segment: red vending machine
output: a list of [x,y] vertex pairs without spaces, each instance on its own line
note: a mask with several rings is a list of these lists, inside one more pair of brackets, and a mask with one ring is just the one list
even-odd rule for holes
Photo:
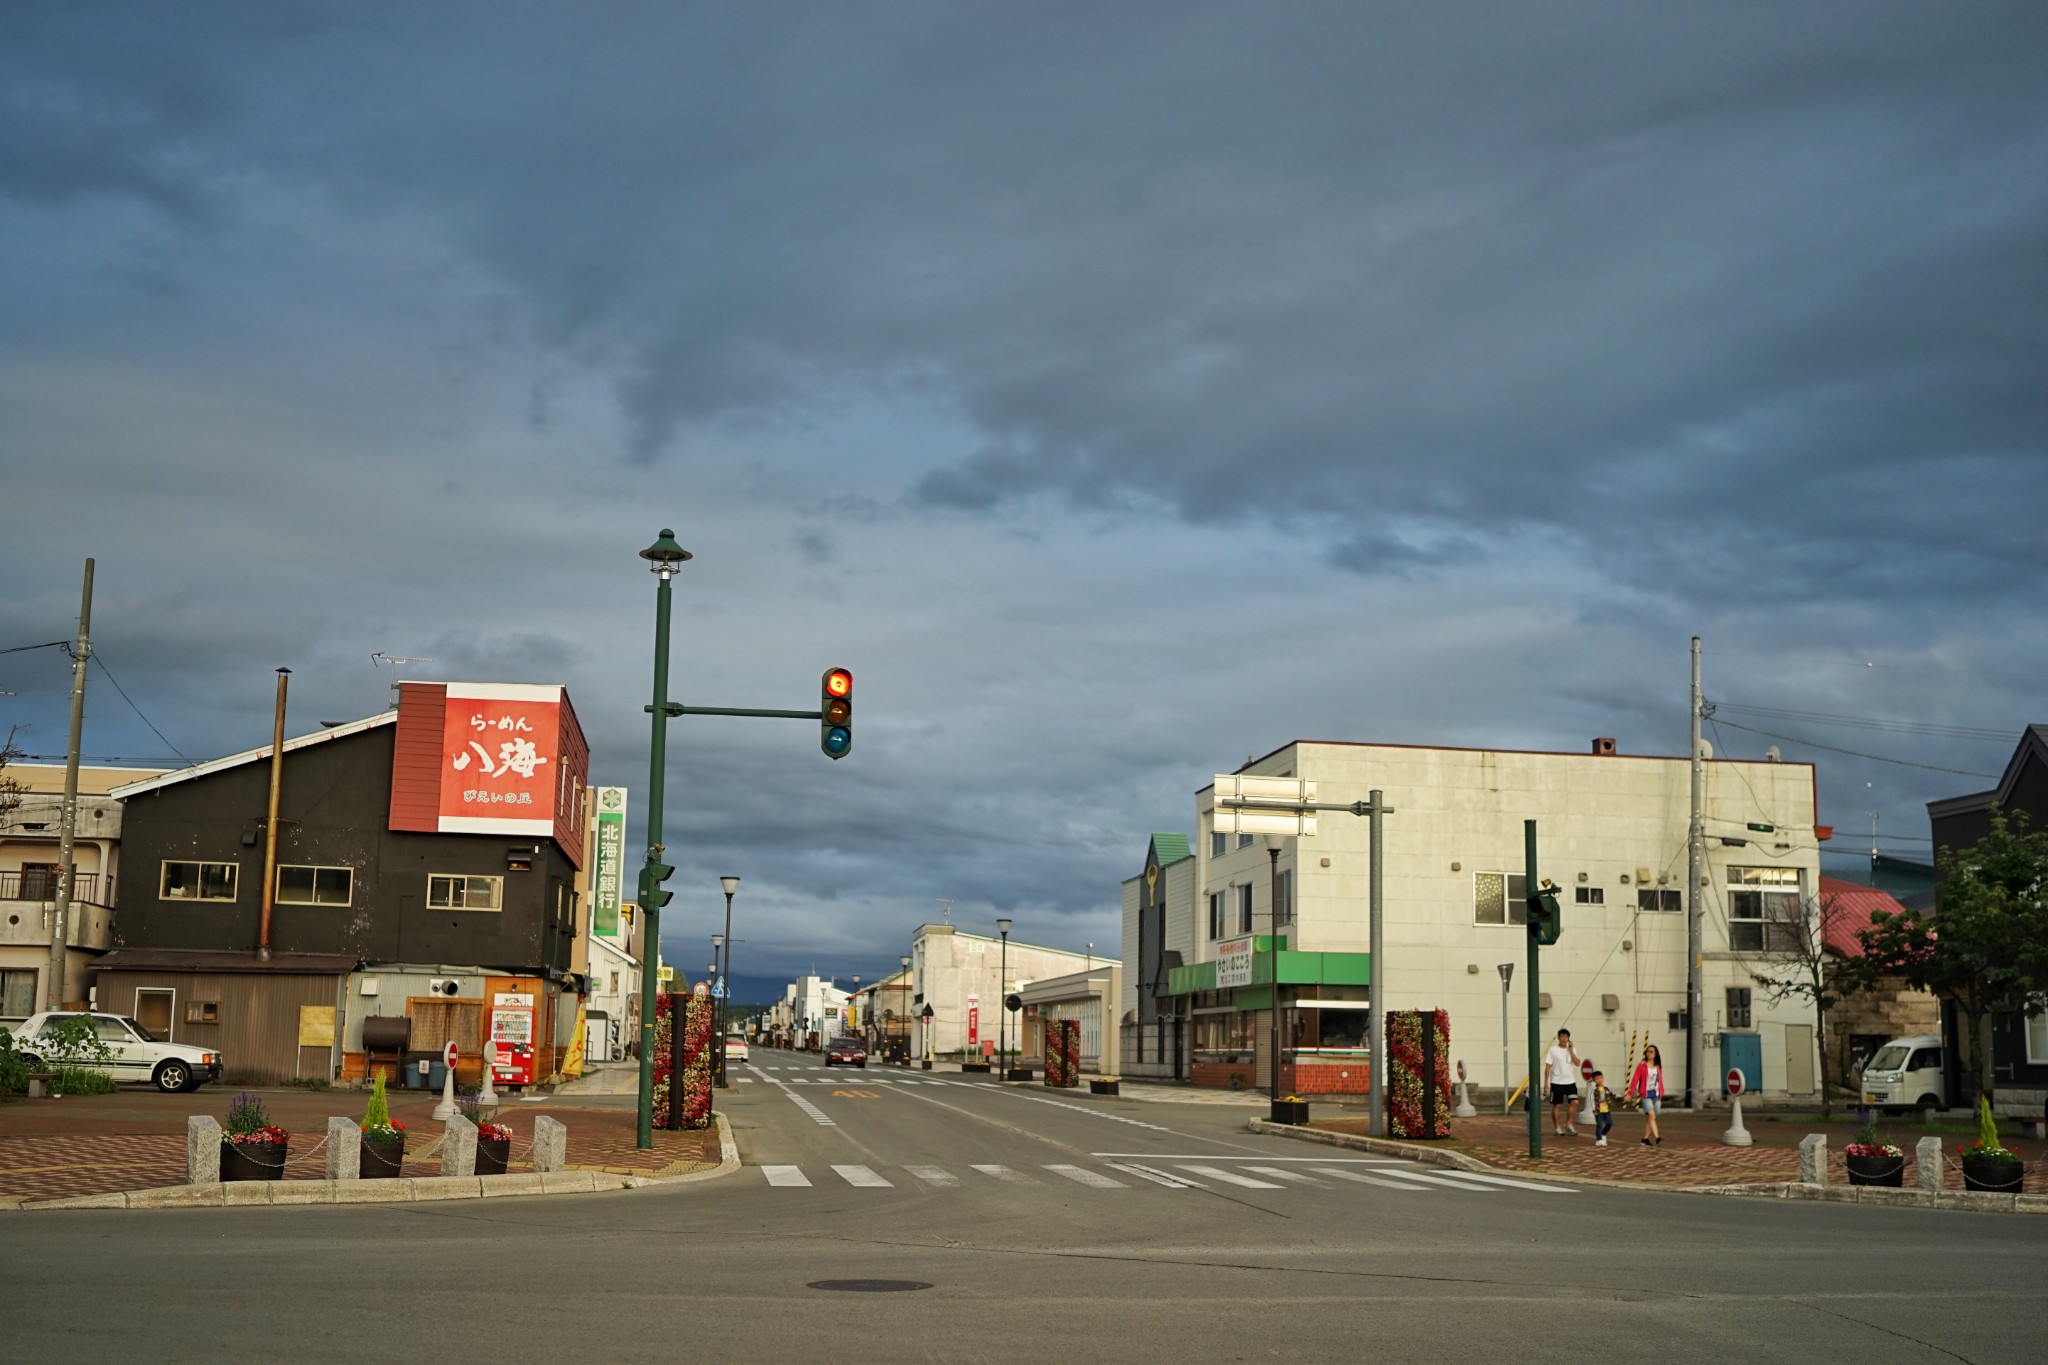
[[534,1038],[537,997],[527,992],[493,993],[487,1027],[487,1040],[497,1044],[498,1060],[491,1073],[494,1086],[523,1087],[533,1085],[535,1068]]

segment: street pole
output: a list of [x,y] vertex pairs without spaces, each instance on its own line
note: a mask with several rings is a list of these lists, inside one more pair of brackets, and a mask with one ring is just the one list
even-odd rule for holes
[[1686,1081],[1688,1110],[1697,1110],[1701,1105],[1701,1086],[1705,1073],[1701,1024],[1703,1009],[1703,907],[1700,900],[1703,865],[1703,799],[1701,659],[1701,639],[1695,635],[1691,641],[1690,737],[1690,815],[1688,836],[1687,881],[1684,903],[1687,915],[1687,942]]
[[1368,828],[1369,974],[1372,1015],[1378,1036],[1371,1040],[1369,1055],[1371,1073],[1372,1101],[1369,1120],[1369,1133],[1374,1136],[1387,1137],[1389,1108],[1385,1049],[1387,996],[1385,959],[1384,866],[1383,816],[1386,812],[1381,789],[1369,790]]
[[1267,836],[1267,850],[1269,857],[1269,901],[1270,1025],[1270,1099],[1276,1106],[1281,1096],[1280,1078],[1281,1062],[1279,1014],[1280,1006],[1277,933],[1279,904],[1277,892],[1277,862],[1280,850],[1278,837]]
[[63,1010],[68,959],[68,924],[75,873],[74,860],[78,803],[78,787],[85,691],[90,650],[90,619],[95,561],[88,557],[85,562],[81,605],[76,642],[73,649],[74,667],[63,800],[60,816],[59,870],[54,891],[49,967],[47,975],[45,1009]]
[[[656,543],[639,554],[650,562],[658,580],[654,666],[646,864],[660,865],[664,847],[662,834],[666,728],[670,715],[667,697],[670,637],[671,583],[681,564],[693,556],[674,542],[672,529],[664,528]],[[653,1085],[660,934],[660,908],[649,902],[661,894],[655,885],[644,880],[641,913],[644,918],[636,1147],[645,1150],[653,1148]],[[681,1020],[672,1023],[676,1036],[676,1062],[680,1061]]]
[[[726,1002],[731,1003],[733,987],[731,959],[732,953],[731,916],[734,897],[741,878],[736,875],[727,875],[719,878],[725,899],[724,960],[722,980],[726,983]],[[721,1024],[719,1036],[719,1085],[729,1087],[729,1081],[726,1074],[727,1058],[724,1030]]]
[[726,1084],[724,1073],[724,1040],[718,984],[724,980],[722,966],[725,955],[725,935],[716,934],[711,937],[714,950],[714,960],[712,967],[713,984],[711,1002],[714,1026],[713,1051],[713,1088],[723,1088]]
[[1503,990],[1502,1001],[1503,1103],[1503,1115],[1511,1113],[1509,1099],[1511,1092],[1509,1015],[1509,1001],[1514,964],[1509,962],[1497,965]]
[[[1542,1142],[1538,1088],[1541,1055],[1540,1014],[1539,945],[1535,925],[1527,926],[1527,999],[1529,1080],[1527,1093],[1529,1154],[1533,1160],[1542,1157]],[[1525,885],[1531,894],[1539,884],[1537,842],[1537,821],[1525,819]]]
[[997,996],[999,1032],[996,1076],[999,1081],[1006,1082],[1009,1078],[1007,1051],[1007,936],[1013,921],[1008,918],[1000,918],[997,922],[1001,939],[1001,960]]

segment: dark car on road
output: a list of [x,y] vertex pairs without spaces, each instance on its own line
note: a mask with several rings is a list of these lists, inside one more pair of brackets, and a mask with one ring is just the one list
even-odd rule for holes
[[864,1068],[867,1060],[867,1051],[863,1040],[853,1037],[831,1038],[825,1053],[825,1065],[829,1067],[838,1064],[849,1064]]

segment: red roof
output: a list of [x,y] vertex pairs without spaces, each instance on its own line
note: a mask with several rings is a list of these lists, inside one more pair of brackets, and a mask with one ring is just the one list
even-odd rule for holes
[[1828,908],[1825,930],[1826,948],[1846,957],[1861,956],[1862,949],[1856,934],[1870,925],[1873,911],[1882,911],[1894,915],[1904,912],[1902,904],[1890,894],[1872,887],[1823,875],[1818,889]]

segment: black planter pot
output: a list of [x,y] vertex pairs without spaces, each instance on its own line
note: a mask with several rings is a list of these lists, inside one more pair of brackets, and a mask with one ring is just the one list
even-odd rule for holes
[[2024,1177],[2024,1165],[2019,1159],[2005,1160],[1964,1155],[1961,1161],[1965,1190],[2000,1193],[2020,1193]]
[[404,1160],[405,1138],[403,1133],[392,1136],[373,1136],[366,1133],[361,1138],[358,1175],[362,1180],[398,1178],[401,1174]]
[[989,1074],[993,1071],[992,1064],[984,1062],[964,1062],[961,1067],[963,1074]]
[[274,1142],[238,1144],[224,1141],[221,1145],[220,1176],[221,1182],[281,1180],[288,1149],[288,1143]]
[[1114,1079],[1091,1079],[1090,1084],[1091,1093],[1100,1096],[1119,1096],[1119,1081]]
[[1006,1079],[1014,1081],[1031,1081],[1034,1077],[1034,1070],[1030,1067],[1013,1066],[1008,1069]]
[[478,1137],[475,1171],[476,1175],[494,1175],[507,1173],[512,1141],[508,1138],[497,1139]]
[[1854,1186],[1868,1186],[1902,1188],[1905,1158],[1901,1156],[1862,1156],[1850,1154],[1845,1156],[1849,1183]]
[[1309,1120],[1309,1103],[1304,1100],[1271,1100],[1271,1122],[1293,1125],[1305,1125]]

